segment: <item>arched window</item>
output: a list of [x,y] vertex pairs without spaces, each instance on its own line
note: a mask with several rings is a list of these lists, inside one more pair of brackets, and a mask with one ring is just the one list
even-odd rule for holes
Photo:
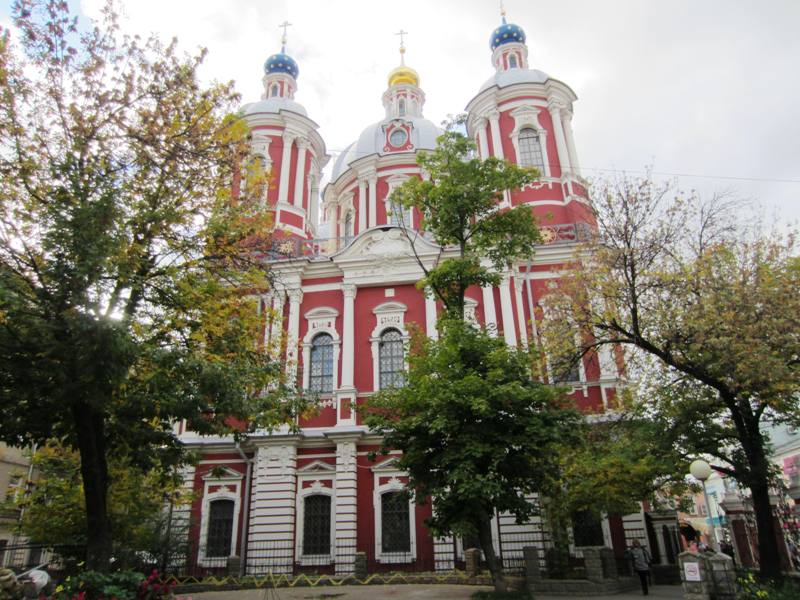
[[516,55],[512,54],[509,57],[509,68],[517,68],[518,64]]
[[333,340],[330,334],[322,333],[313,338],[310,356],[310,366],[309,387],[310,391],[320,393],[331,393],[333,390]]
[[388,329],[381,334],[379,344],[379,385],[380,389],[392,387],[402,387],[405,383],[405,373],[404,344],[402,335],[397,329]]
[[406,112],[406,107],[405,100],[401,98],[398,102],[398,115],[401,116],[405,116]]
[[234,500],[220,499],[210,502],[209,507],[209,516],[206,549],[206,557],[227,557],[231,555],[231,547],[233,528]]
[[266,166],[266,159],[261,155],[256,155],[251,157],[248,162],[243,185],[243,189],[248,197],[255,200],[260,200],[264,199],[267,191]]
[[353,236],[353,215],[352,211],[348,211],[345,216],[344,223],[344,232],[345,244],[349,243]]
[[403,491],[382,493],[381,498],[381,553],[407,553],[411,551],[410,521],[409,498]]
[[273,84],[271,87],[270,93],[270,97],[277,97],[279,94],[279,88],[278,84]]
[[544,171],[544,164],[539,135],[533,128],[525,128],[520,131],[518,140],[520,156],[519,157],[519,166],[536,167],[542,172]]
[[331,541],[331,497],[327,495],[316,494],[308,496],[304,499],[303,532],[303,541],[302,545],[303,555],[330,555]]

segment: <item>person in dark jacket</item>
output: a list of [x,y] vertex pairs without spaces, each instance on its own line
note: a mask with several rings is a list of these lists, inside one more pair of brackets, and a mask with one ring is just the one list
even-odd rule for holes
[[643,595],[649,595],[648,582],[651,558],[646,548],[642,547],[638,540],[634,540],[631,547],[628,551],[629,556],[632,563],[634,571],[638,574],[641,583]]

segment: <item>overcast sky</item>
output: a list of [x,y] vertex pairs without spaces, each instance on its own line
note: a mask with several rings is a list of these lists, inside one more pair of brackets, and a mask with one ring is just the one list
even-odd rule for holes
[[[605,176],[618,169],[635,175],[651,164],[657,174],[678,174],[680,187],[708,193],[727,188],[759,203],[768,216],[774,214],[783,222],[800,220],[800,1],[604,0],[505,0],[509,21],[522,26],[527,35],[531,65],[568,84],[578,93],[573,123],[581,166],[586,177]],[[204,45],[210,52],[203,74],[209,79],[234,80],[245,103],[260,98],[262,67],[266,57],[280,49],[280,22],[291,21],[287,51],[300,64],[297,99],[318,124],[333,160],[369,124],[383,117],[381,100],[388,72],[399,63],[397,30],[408,30],[406,62],[418,71],[427,97],[425,116],[437,123],[464,108],[493,70],[488,42],[492,29],[499,24],[499,2],[492,0],[362,0],[122,0],[128,30],[177,37],[186,51]],[[71,0],[71,4],[87,16],[96,16],[104,0]],[[7,25],[10,1],[2,0],[0,19]]]

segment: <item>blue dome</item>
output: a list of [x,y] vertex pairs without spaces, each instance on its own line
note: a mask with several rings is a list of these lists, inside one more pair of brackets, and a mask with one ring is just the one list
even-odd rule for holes
[[504,23],[494,30],[491,36],[490,45],[492,50],[503,44],[514,42],[525,43],[526,39],[526,36],[522,28],[517,25]]
[[264,68],[265,74],[278,73],[286,73],[297,79],[299,71],[298,65],[293,58],[283,53],[278,53],[269,57],[264,64]]

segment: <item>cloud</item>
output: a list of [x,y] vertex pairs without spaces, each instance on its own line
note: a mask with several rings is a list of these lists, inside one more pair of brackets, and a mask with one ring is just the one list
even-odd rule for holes
[[[776,208],[783,219],[800,219],[800,183],[783,183],[776,180],[798,180],[800,121],[796,104],[800,86],[795,67],[800,45],[795,26],[800,19],[800,4],[791,0],[769,2],[710,0],[700,3],[684,0],[662,3],[621,0],[600,3],[589,0],[549,3],[507,0],[508,18],[527,32],[531,64],[570,85],[578,94],[573,124],[582,166],[588,176],[607,174],[609,169],[640,171],[651,162],[657,172],[681,174],[680,185],[705,192],[731,186]],[[297,99],[317,123],[332,155],[346,147],[369,124],[383,117],[382,97],[388,72],[399,63],[397,30],[408,30],[406,63],[418,70],[427,99],[425,115],[435,123],[462,109],[492,72],[488,37],[499,21],[496,2],[483,0],[391,3],[371,0],[297,0],[277,2],[250,0],[222,3],[215,0],[124,0],[125,27],[140,34],[152,31],[166,39],[177,36],[186,51],[203,45],[211,50],[202,74],[209,79],[234,80],[246,103],[260,97],[263,61],[280,48],[280,22],[290,20],[288,51],[300,65]],[[81,0],[82,12],[96,17],[104,0]]]

